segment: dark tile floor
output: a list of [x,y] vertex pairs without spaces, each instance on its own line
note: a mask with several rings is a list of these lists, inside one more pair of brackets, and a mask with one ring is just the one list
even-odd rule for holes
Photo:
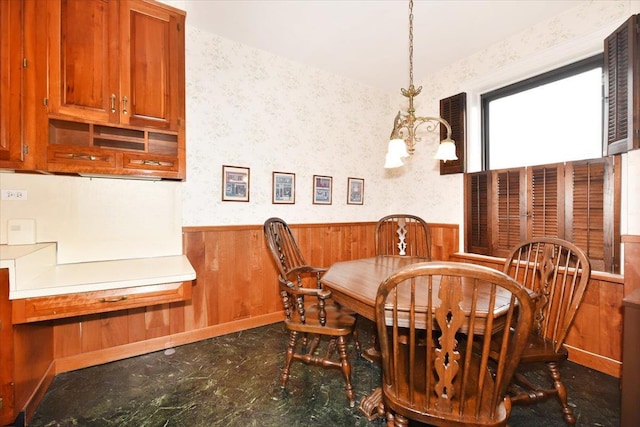
[[[30,423],[32,427],[47,426],[146,426],[150,427],[187,426],[193,427],[204,426],[323,426],[384,426],[383,419],[370,422],[354,408],[349,408],[344,392],[344,385],[340,371],[317,368],[294,362],[291,377],[285,391],[280,391],[279,376],[286,340],[282,324],[274,324],[178,347],[173,351],[157,352],[103,365],[61,374],[56,377]],[[612,377],[568,362],[561,368],[569,390],[569,400],[575,411],[578,426],[619,426],[620,382]],[[533,427],[564,426],[558,403],[553,399],[538,405],[514,407],[510,421],[511,426]],[[353,357],[353,378],[357,402],[380,383],[380,369],[362,358]],[[373,330],[373,324],[365,319],[359,319],[360,341],[367,344]]]

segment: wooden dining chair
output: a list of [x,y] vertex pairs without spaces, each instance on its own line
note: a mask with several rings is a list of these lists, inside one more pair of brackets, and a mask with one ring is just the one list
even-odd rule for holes
[[[354,336],[356,318],[351,311],[331,302],[331,292],[322,288],[320,279],[326,268],[313,267],[307,264],[290,229],[284,220],[277,218],[270,218],[264,224],[264,233],[270,252],[278,270],[279,290],[285,314],[284,324],[289,333],[289,337],[284,366],[281,375],[281,387],[284,388],[290,376],[291,363],[295,360],[311,365],[340,370],[346,384],[346,395],[352,408],[355,404],[355,395],[351,380],[351,364],[347,351],[348,340]],[[326,351],[321,354],[319,348],[322,341],[326,343]],[[354,339],[358,352],[360,351],[358,341]]]
[[[527,291],[505,273],[482,266],[462,263],[440,262],[425,262],[407,266],[397,271],[383,281],[378,290],[375,304],[377,329],[382,353],[382,398],[389,425],[406,426],[409,419],[436,426],[505,426],[511,411],[511,404],[506,392],[532,329],[534,305]],[[493,335],[500,335],[502,344],[495,361],[490,358],[490,342]]]
[[[504,263],[504,271],[522,285],[536,294],[536,311],[533,332],[521,358],[521,369],[514,375],[517,388],[513,390],[512,400],[514,404],[529,404],[545,400],[551,396],[556,396],[561,403],[563,416],[567,424],[575,424],[576,419],[568,403],[566,386],[561,379],[559,364],[568,358],[568,352],[564,343],[582,300],[591,275],[591,264],[585,253],[573,243],[557,238],[543,237],[521,242],[511,253]],[[547,367],[551,384],[547,387],[534,383],[523,374],[526,370],[530,371],[539,365]]]
[[386,255],[413,256],[422,257],[427,260],[431,260],[431,235],[429,227],[423,219],[415,215],[403,214],[393,214],[381,218],[377,223],[375,229],[375,251],[376,255]]

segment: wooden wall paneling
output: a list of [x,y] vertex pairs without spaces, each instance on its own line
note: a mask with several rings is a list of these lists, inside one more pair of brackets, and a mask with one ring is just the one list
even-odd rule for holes
[[355,227],[355,231],[353,234],[354,238],[352,242],[352,252],[355,256],[355,258],[365,258],[374,254],[375,248],[374,225],[360,225]]
[[640,260],[640,236],[632,235],[626,235],[621,238],[624,245],[624,273],[625,279],[624,292],[624,296],[630,295],[635,289],[640,289],[640,262],[637,261]]
[[265,244],[262,231],[252,230],[250,234],[250,242],[248,262],[249,284],[250,293],[248,297],[250,314],[252,316],[257,316],[268,312],[270,299],[267,293],[267,286],[262,286],[263,276],[263,255],[266,255]]
[[54,329],[54,358],[57,359],[80,353],[82,353],[81,337],[82,323],[78,318],[72,318],[70,319],[62,319],[53,321]]
[[192,299],[185,307],[185,330],[195,330],[207,326],[206,317],[207,308],[206,303],[206,272],[210,267],[206,260],[205,234],[203,231],[183,232],[183,251],[192,265],[196,273],[196,278],[193,282],[192,293]]
[[170,335],[170,304],[166,304],[156,305],[151,307],[147,307],[145,313],[145,322],[146,338],[149,339]]
[[229,261],[224,258],[222,246],[229,245],[233,242],[227,242],[221,232],[205,233],[205,251],[206,257],[205,262],[207,267],[203,276],[204,280],[203,284],[205,288],[206,326],[224,323],[225,315],[221,310],[219,306],[224,309],[223,295],[221,287],[221,281],[223,280],[225,272],[229,272],[224,263]]
[[600,311],[599,315],[600,321],[598,326],[600,330],[599,350],[597,354],[602,354],[617,361],[622,361],[623,321],[623,311],[621,307],[621,302],[624,296],[624,287],[619,284],[611,284],[601,280],[600,295]]
[[243,293],[242,285],[234,282],[235,269],[240,268],[238,264],[245,268],[246,263],[236,257],[234,236],[243,232],[241,230],[234,233],[218,233],[218,241],[216,244],[216,255],[219,260],[219,267],[216,271],[213,286],[216,290],[215,309],[218,313],[213,313],[209,312],[210,318],[209,325],[231,322],[236,318],[236,313],[239,308],[238,302],[243,300],[242,298],[238,299],[237,295]]
[[[253,241],[252,230],[244,230],[235,234],[233,245],[233,259],[236,261],[230,264],[235,266],[232,276],[221,285],[229,292],[225,294],[233,297],[233,313],[229,320],[230,321],[248,318],[252,315],[253,308],[252,303],[254,294],[262,294],[258,286],[253,286],[251,279],[251,272],[253,261],[251,258],[253,254]],[[226,301],[230,300],[226,297]]]
[[144,341],[147,337],[147,332],[145,326],[146,318],[146,307],[141,307],[127,310],[127,314],[126,317],[128,321],[127,323],[128,331],[128,342],[131,343],[135,342]]
[[96,351],[102,349],[102,317],[99,313],[94,315],[88,315],[80,317],[81,326],[80,335],[82,349],[82,353],[87,352]]
[[169,333],[174,334],[181,333],[185,331],[185,308],[186,302],[175,302],[170,304],[168,310],[170,314],[170,329]]
[[115,311],[101,314],[99,323],[100,327],[100,346],[98,349],[113,347],[129,343],[129,316],[125,315],[126,311]]
[[[354,226],[350,226],[343,230],[341,227],[332,227],[332,240],[339,254],[340,259],[352,259],[353,257],[350,243],[352,239],[351,237]],[[334,252],[333,249],[329,255],[331,258]]]
[[430,227],[432,242],[431,241],[432,249],[432,259],[437,260],[449,260],[451,254],[456,253],[459,249],[459,229],[458,225],[438,224],[431,224]]

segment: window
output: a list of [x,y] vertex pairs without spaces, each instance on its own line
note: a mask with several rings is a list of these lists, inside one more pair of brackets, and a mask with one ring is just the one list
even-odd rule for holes
[[602,96],[603,55],[599,55],[571,65],[483,95],[482,99],[483,172],[465,174],[465,251],[505,258],[520,241],[536,237],[547,236],[562,238],[572,242],[584,250],[591,260],[593,270],[619,273],[620,232],[619,227],[620,186],[620,156],[603,157],[603,123],[605,115]]
[[602,155],[603,90],[602,86],[603,54],[587,59],[486,94],[481,97],[483,133],[484,169],[500,169],[594,158]]

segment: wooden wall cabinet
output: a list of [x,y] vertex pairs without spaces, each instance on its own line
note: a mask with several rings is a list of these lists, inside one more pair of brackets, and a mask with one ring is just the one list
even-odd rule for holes
[[185,12],[148,0],[51,0],[45,2],[47,31],[43,32],[42,41],[48,45],[48,68],[43,71],[48,90],[42,97],[47,113],[39,125],[46,136],[39,139],[46,153],[40,158],[48,172],[59,172],[145,176],[173,179],[185,179],[185,84],[184,65],[185,47],[184,32]]
[[0,2],[0,167],[12,169],[20,168],[23,160],[22,127],[22,101],[21,97],[23,58],[22,52],[23,46],[23,34],[22,30],[23,14],[23,7],[22,0],[8,0]]

